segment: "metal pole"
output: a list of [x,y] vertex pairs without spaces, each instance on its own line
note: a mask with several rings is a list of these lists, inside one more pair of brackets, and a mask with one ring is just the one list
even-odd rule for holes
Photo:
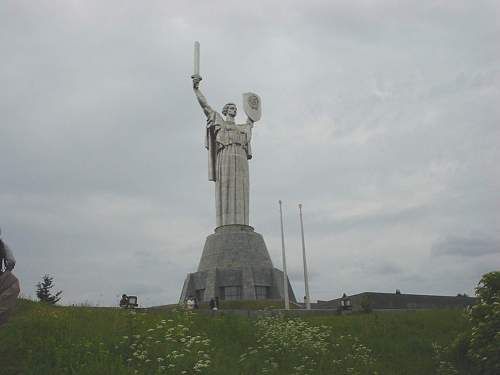
[[310,300],[309,288],[308,281],[308,274],[306,257],[305,248],[304,230],[303,228],[302,207],[301,203],[300,205],[299,203],[299,212],[301,229],[302,245],[303,264],[304,270],[305,294],[306,292],[306,309],[309,310],[311,309]]
[[282,201],[280,200],[279,199],[280,213],[281,232],[282,248],[283,272],[283,286],[284,290],[285,310],[289,310],[290,306],[289,305],[288,286],[288,282],[286,264],[285,248],[284,239],[283,219],[282,208]]

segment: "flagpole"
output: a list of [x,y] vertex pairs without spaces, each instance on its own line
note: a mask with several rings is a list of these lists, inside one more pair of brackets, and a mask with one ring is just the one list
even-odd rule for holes
[[299,212],[301,229],[302,245],[303,264],[304,270],[304,281],[305,285],[306,301],[305,300],[306,305],[306,309],[309,310],[311,309],[310,298],[309,290],[308,277],[307,263],[306,259],[305,246],[304,231],[303,227],[302,208],[302,204],[299,204]]
[[282,250],[283,272],[283,285],[284,291],[285,309],[289,311],[290,305],[289,307],[288,285],[288,281],[286,265],[285,247],[284,240],[283,218],[282,209],[282,202],[283,201],[279,200],[280,212],[281,234],[282,246]]

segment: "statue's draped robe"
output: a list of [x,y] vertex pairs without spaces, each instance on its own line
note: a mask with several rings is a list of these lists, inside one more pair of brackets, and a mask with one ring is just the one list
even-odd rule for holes
[[206,145],[209,156],[209,180],[215,181],[216,222],[218,226],[233,224],[249,225],[249,171],[248,160],[252,157],[250,144],[251,138],[252,125],[246,124],[237,125],[224,121],[221,115],[212,110],[207,117]]

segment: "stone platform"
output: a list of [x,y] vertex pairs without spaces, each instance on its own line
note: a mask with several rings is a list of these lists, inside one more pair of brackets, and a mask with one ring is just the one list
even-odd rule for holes
[[[207,302],[212,298],[218,297],[222,300],[283,299],[283,272],[274,268],[262,235],[255,232],[251,226],[243,225],[227,225],[216,228],[214,233],[207,237],[197,272],[188,274],[185,281],[180,299],[182,303],[188,296],[196,297],[198,301]],[[290,301],[295,301],[293,290],[288,281],[288,290]]]

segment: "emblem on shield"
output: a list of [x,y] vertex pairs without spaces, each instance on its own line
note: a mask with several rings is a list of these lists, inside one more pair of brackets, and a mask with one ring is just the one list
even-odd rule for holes
[[254,122],[259,121],[261,117],[261,101],[260,97],[256,94],[252,93],[243,93],[243,102],[244,110],[247,116]]

